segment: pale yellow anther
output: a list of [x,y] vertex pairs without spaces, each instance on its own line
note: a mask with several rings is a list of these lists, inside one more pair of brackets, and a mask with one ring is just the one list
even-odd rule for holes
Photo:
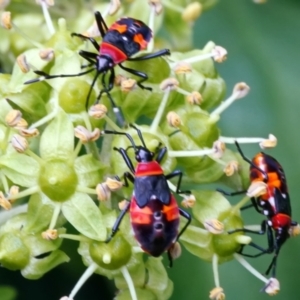
[[108,13],[110,15],[114,15],[119,9],[121,5],[120,0],[111,0],[110,3],[110,5]]
[[237,161],[230,161],[223,170],[226,175],[226,176],[230,177],[231,176],[238,171],[239,167],[239,165]]
[[4,195],[2,191],[0,191],[0,206],[4,208],[6,210],[7,210],[11,209],[11,203]]
[[192,105],[200,105],[203,101],[202,95],[198,92],[197,91],[193,91],[190,95],[186,96],[186,98],[187,102],[191,104]]
[[50,61],[53,60],[55,53],[54,55],[54,50],[51,48],[45,48],[47,49],[43,49],[39,51],[39,54],[40,58],[46,61]]
[[168,251],[172,259],[176,259],[180,257],[182,252],[182,250],[180,244],[177,242],[175,242],[169,249]]
[[111,194],[111,192],[106,183],[101,183],[96,186],[97,199],[100,201],[105,201],[110,198]]
[[6,115],[5,119],[5,123],[6,121],[7,126],[11,127],[15,127],[21,119],[22,118],[22,114],[21,111],[17,110],[12,110]]
[[119,180],[115,178],[110,178],[108,177],[105,182],[105,183],[111,192],[112,191],[116,191],[122,188],[123,187],[123,183]]
[[240,244],[243,245],[248,245],[252,240],[253,239],[249,236],[243,235],[236,235],[235,237],[235,241]]
[[129,92],[134,89],[134,88],[136,84],[136,80],[132,79],[125,79],[127,80],[122,80],[121,83],[121,90],[124,92]]
[[119,202],[118,205],[118,206],[120,210],[124,210],[128,205],[129,202],[127,200],[123,200]]
[[270,278],[268,282],[263,289],[265,292],[271,296],[278,294],[278,293],[280,290],[280,285],[279,281],[275,278]]
[[246,195],[251,198],[256,198],[260,196],[265,194],[267,191],[267,184],[265,182],[261,181],[253,181],[247,191]]
[[3,10],[10,2],[10,0],[0,0],[0,10]]
[[194,21],[201,15],[202,11],[202,7],[201,3],[197,2],[192,2],[185,8],[181,15],[182,19],[186,22],[192,22]]
[[28,124],[26,120],[22,118],[21,118],[14,127],[15,129],[22,130],[27,128],[28,126]]
[[168,89],[169,88],[171,90],[176,90],[179,85],[179,83],[177,79],[173,78],[166,78],[168,79],[163,80],[160,85],[160,89],[164,91]]
[[161,2],[161,0],[148,0],[148,3],[155,8],[155,13],[158,15],[162,12],[163,8],[163,6]]
[[216,219],[212,219],[204,221],[204,226],[208,232],[212,233],[213,234],[219,234],[223,233],[224,229],[224,227],[223,223]]
[[6,29],[10,30],[12,27],[11,16],[11,12],[7,11],[1,14],[1,26],[5,28]]
[[209,299],[210,298],[212,300],[225,300],[225,296],[223,288],[219,287],[216,287],[210,291]]
[[289,234],[292,238],[293,237],[300,235],[300,226],[298,223],[295,225],[291,225],[289,229]]
[[190,73],[192,72],[192,68],[190,64],[183,61],[181,62],[179,62],[175,65],[174,70],[175,74],[183,74]]
[[36,3],[40,5],[44,2],[47,6],[47,7],[52,6],[54,6],[55,2],[54,4],[54,0],[36,0]]
[[192,208],[196,202],[196,199],[194,195],[192,194],[188,195],[185,195],[183,200],[181,201],[181,205],[186,208]]
[[213,143],[213,148],[215,151],[216,152],[211,155],[216,158],[221,158],[224,153],[225,149],[226,151],[226,147],[225,143],[219,140],[218,140]]
[[168,112],[168,113],[166,117],[168,124],[172,127],[179,128],[182,124],[180,117],[178,114],[172,111]]
[[25,55],[23,54],[22,54],[17,57],[16,61],[20,69],[23,73],[26,73],[30,71],[30,67],[28,63]]
[[224,62],[227,58],[227,53],[228,53],[226,49],[220,46],[215,46],[213,50],[212,51],[213,56],[214,60],[215,61],[219,63],[220,63]]
[[19,191],[19,187],[14,185],[12,186],[11,187],[9,191],[8,196],[9,197],[7,197],[10,203],[12,203],[17,199],[10,199],[13,198],[17,195],[18,195]]
[[234,87],[233,92],[235,95],[235,99],[239,99],[245,97],[248,93],[250,90],[250,88],[246,83],[242,82],[241,83],[237,83]]
[[121,86],[122,81],[129,79],[125,76],[121,74],[120,74],[116,75],[116,76],[114,80],[114,84],[117,86]]
[[39,130],[36,128],[26,129],[20,128],[22,129],[19,129],[20,136],[21,134],[24,137],[35,137],[39,135]]
[[100,119],[104,117],[107,113],[107,107],[105,105],[101,104],[96,104],[92,106],[91,106],[89,110],[89,115],[95,119]]
[[79,125],[78,126],[74,128],[74,132],[76,137],[80,139],[82,143],[88,143],[88,142],[97,140],[100,136],[101,131],[97,127],[92,133],[83,126]]
[[26,139],[20,135],[16,134],[15,133],[12,137],[11,141],[12,145],[17,152],[22,153],[28,148],[28,143]]
[[277,139],[273,134],[269,134],[269,135],[268,139],[266,139],[259,144],[262,149],[268,149],[276,147],[277,143]]
[[41,233],[43,239],[48,240],[54,240],[58,238],[58,233],[56,229],[49,229]]

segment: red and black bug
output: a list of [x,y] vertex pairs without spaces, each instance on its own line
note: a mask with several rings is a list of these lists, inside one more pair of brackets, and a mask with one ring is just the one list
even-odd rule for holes
[[[175,243],[186,229],[191,221],[191,215],[178,207],[175,197],[171,192],[168,186],[167,180],[178,176],[178,181],[176,191],[179,194],[189,194],[191,191],[181,191],[180,187],[182,176],[182,171],[176,170],[165,176],[160,164],[167,150],[166,146],[160,149],[159,148],[157,156],[146,147],[141,131],[135,125],[129,125],[136,130],[142,145],[138,147],[129,133],[105,130],[104,134],[113,134],[124,135],[129,139],[131,146],[126,149],[120,148],[113,148],[120,153],[130,171],[124,173],[124,186],[128,186],[130,180],[134,185],[134,190],[131,200],[126,207],[122,210],[113,227],[112,232],[107,242],[115,235],[125,214],[129,208],[131,222],[135,237],[144,251],[155,257],[159,256],[167,250],[171,267],[172,265],[172,259],[170,254],[170,250]],[[133,164],[127,153],[129,148],[133,148],[137,165],[135,169]],[[187,219],[187,222],[178,233],[180,215]]]
[[[139,20],[131,18],[122,18],[114,23],[110,28],[108,28],[100,12],[95,12],[95,18],[102,40],[101,45],[93,38],[76,33],[72,33],[71,36],[76,36],[86,40],[90,41],[98,53],[90,52],[82,50],[78,54],[89,62],[87,65],[82,66],[82,68],[92,67],[91,69],[75,74],[68,74],[50,75],[42,71],[33,71],[41,77],[24,82],[27,84],[60,77],[77,77],[91,72],[96,69],[96,74],[92,82],[86,101],[86,108],[88,108],[89,99],[97,78],[101,75],[102,89],[97,98],[96,103],[98,103],[103,93],[107,94],[120,125],[124,125],[124,119],[120,110],[116,105],[109,92],[111,91],[114,85],[115,73],[113,68],[117,65],[124,70],[141,78],[136,84],[142,89],[153,90],[149,87],[145,87],[142,83],[149,78],[146,73],[123,66],[122,63],[126,61],[140,61],[154,58],[165,55],[170,55],[169,49],[164,49],[157,52],[144,55],[139,57],[131,58],[131,56],[146,48],[152,37],[152,31],[146,24]],[[109,72],[108,83],[105,78]]]
[[[267,253],[274,253],[274,256],[266,272],[267,276],[272,269],[272,277],[276,277],[276,269],[277,259],[281,248],[290,235],[291,228],[299,224],[291,219],[292,212],[285,174],[281,165],[275,158],[262,152],[256,154],[252,160],[248,159],[243,153],[238,143],[236,142],[237,149],[244,160],[250,164],[250,181],[253,182],[258,182],[257,181],[266,183],[267,188],[265,193],[256,198],[251,198],[252,204],[243,207],[242,210],[253,206],[257,212],[266,216],[266,220],[263,220],[259,231],[250,230],[245,228],[239,229],[229,232],[232,233],[240,231],[252,233],[261,235],[267,233],[268,244],[268,248],[265,249],[252,242],[249,245],[259,250],[260,252],[254,255],[247,254],[243,253],[244,247],[242,247],[238,253],[248,257],[257,257]],[[232,193],[228,193],[221,190],[219,191],[227,195],[235,195],[244,193],[247,191],[241,191]]]

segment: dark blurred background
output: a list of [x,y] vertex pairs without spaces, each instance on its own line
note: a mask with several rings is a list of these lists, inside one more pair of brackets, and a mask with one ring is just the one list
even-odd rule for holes
[[[235,83],[244,81],[251,87],[251,91],[247,97],[238,101],[223,114],[220,123],[223,136],[258,136],[267,137],[270,132],[278,138],[278,146],[268,153],[277,158],[285,169],[291,196],[294,220],[300,221],[300,160],[299,156],[300,148],[298,129],[300,125],[300,89],[299,62],[300,2],[296,0],[269,0],[266,4],[258,5],[249,0],[222,0],[215,8],[203,14],[197,22],[194,39],[196,48],[202,48],[210,39],[228,50],[228,60],[217,66],[221,75],[226,81],[229,95]],[[18,284],[19,293],[17,300],[40,299],[46,300],[58,299],[58,295],[67,295],[84,270],[81,260],[74,249],[72,254],[68,251],[73,263],[61,265],[38,281],[23,280],[19,272],[0,270],[0,284]],[[171,300],[181,300],[208,299],[209,290],[214,287],[211,264],[202,261],[183,250],[183,254],[175,263],[174,268],[167,270],[174,283],[174,293]],[[220,282],[226,293],[226,300],[260,300],[267,299],[271,296],[259,292],[264,284],[254,277],[235,260],[220,266]],[[281,250],[278,264],[277,275],[281,285],[281,292],[276,296],[276,300],[298,299],[300,291],[300,237],[288,240]],[[102,281],[100,276],[94,275],[76,296],[76,300],[99,299],[112,299],[113,292],[106,291],[110,286],[113,291],[113,283]],[[271,254],[256,259],[248,260],[262,273],[266,270],[272,258]],[[264,217],[249,209],[243,213],[246,224],[253,224],[254,220],[259,224]],[[258,146],[243,145],[243,150],[248,157],[254,156],[259,150]],[[230,199],[233,204],[239,199]],[[64,242],[65,246],[73,242]]]

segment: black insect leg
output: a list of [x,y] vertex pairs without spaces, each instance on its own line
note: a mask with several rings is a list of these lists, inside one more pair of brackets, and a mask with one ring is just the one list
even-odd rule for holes
[[162,56],[166,55],[170,55],[171,54],[169,49],[163,49],[154,53],[146,54],[146,55],[133,58],[129,58],[126,60],[131,61],[139,61],[146,60]]
[[95,39],[87,36],[85,36],[81,34],[75,33],[71,33],[72,38],[74,36],[81,38],[81,39],[90,41],[97,51],[99,51],[99,45]]
[[140,140],[145,148],[147,148],[145,143],[141,132],[139,128],[138,128],[134,125],[133,124],[129,124],[129,126],[135,129],[138,135]]
[[[132,162],[127,154],[125,149],[121,148],[117,148],[115,147],[113,148],[116,152],[117,150],[122,156],[127,166],[132,173],[133,175],[135,172],[135,170],[133,165]],[[103,132],[108,133],[115,133],[114,131],[110,131],[106,130]],[[126,135],[127,137],[127,134],[125,133],[120,133]],[[129,177],[128,175],[127,177]]]
[[145,89],[151,91],[152,91],[152,88],[150,87],[145,87],[145,86],[141,84],[148,79],[148,75],[147,74],[140,71],[139,71],[129,68],[126,67],[121,64],[118,65],[124,70],[127,71],[127,72],[142,78],[138,82],[137,80],[137,84],[140,88]]
[[187,190],[185,191],[181,191],[180,189],[182,177],[183,176],[182,171],[178,170],[176,170],[171,173],[166,175],[165,177],[168,181],[170,179],[178,176],[178,180],[176,188],[176,193],[179,194],[191,194],[191,191]]
[[104,37],[108,29],[108,28],[100,12],[98,11],[96,11],[95,14],[95,18],[100,34],[102,38]]
[[107,243],[111,240],[118,230],[119,227],[122,220],[129,208],[130,204],[130,202],[128,202],[125,207],[121,212],[115,222],[112,228],[112,231],[110,235],[105,241]]

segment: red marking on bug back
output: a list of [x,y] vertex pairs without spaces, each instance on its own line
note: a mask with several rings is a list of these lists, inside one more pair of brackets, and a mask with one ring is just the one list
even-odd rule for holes
[[109,28],[109,32],[111,30],[115,30],[122,34],[123,33],[127,31],[128,26],[125,24],[120,24],[117,22],[116,22]]
[[162,175],[163,173],[163,171],[159,163],[155,161],[150,161],[152,162],[147,162],[143,163],[143,162],[138,163],[138,164],[135,171],[135,177],[149,176],[154,175]]
[[142,34],[136,34],[134,37],[134,42],[138,43],[140,45],[141,49],[142,50],[147,48],[148,43],[149,42],[145,40]]
[[271,220],[272,222],[272,226],[274,230],[276,230],[283,227],[290,227],[291,225],[291,217],[285,214],[284,214],[279,213],[274,216],[273,216]]
[[101,45],[100,51],[100,55],[106,55],[110,57],[113,61],[115,65],[124,62],[128,58],[126,54],[118,48],[109,43],[103,42]]

